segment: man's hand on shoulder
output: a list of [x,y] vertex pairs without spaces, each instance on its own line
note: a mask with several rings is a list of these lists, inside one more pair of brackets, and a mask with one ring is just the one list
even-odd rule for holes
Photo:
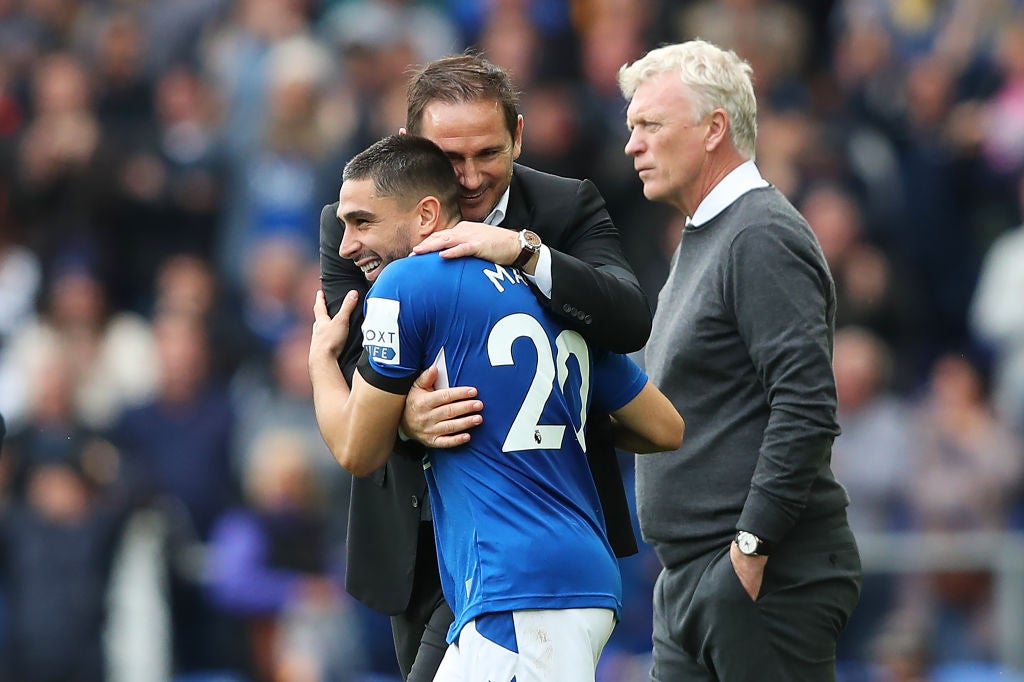
[[440,251],[443,258],[455,258],[473,256],[501,265],[509,265],[515,261],[521,249],[516,231],[483,223],[461,221],[453,227],[433,233],[413,249],[414,253],[420,254]]
[[482,423],[482,417],[479,413],[483,408],[483,403],[475,398],[477,392],[474,387],[457,387],[442,389],[434,389],[438,373],[437,367],[430,367],[419,376],[408,393],[401,423],[401,432],[430,448],[450,448],[468,442],[471,437],[467,430]]

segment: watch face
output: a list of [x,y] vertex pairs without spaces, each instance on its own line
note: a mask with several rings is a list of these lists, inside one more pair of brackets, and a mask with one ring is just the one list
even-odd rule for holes
[[756,553],[758,541],[752,534],[745,532],[738,534],[736,540],[738,546],[741,552],[748,555]]
[[525,229],[522,233],[524,245],[532,250],[538,250],[541,245],[541,241],[538,235],[533,232]]

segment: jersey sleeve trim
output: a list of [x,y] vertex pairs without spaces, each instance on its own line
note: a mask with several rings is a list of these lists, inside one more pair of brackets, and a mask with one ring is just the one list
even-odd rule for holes
[[409,392],[416,379],[416,373],[401,377],[392,377],[379,373],[370,361],[368,353],[364,350],[357,363],[356,369],[365,381],[376,388],[392,394],[405,395]]

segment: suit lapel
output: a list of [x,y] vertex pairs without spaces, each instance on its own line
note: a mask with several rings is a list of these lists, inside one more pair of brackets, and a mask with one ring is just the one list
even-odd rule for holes
[[523,173],[516,163],[510,185],[511,189],[506,214],[500,225],[505,228],[519,230],[530,227],[531,219],[531,211],[529,206],[527,193],[522,178]]

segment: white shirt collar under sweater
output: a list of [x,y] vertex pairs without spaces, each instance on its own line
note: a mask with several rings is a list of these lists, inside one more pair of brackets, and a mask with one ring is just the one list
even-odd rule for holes
[[708,194],[697,207],[693,216],[686,219],[686,226],[700,226],[710,221],[727,208],[744,194],[753,189],[766,187],[770,184],[763,179],[753,160],[748,160],[743,163],[726,175]]

